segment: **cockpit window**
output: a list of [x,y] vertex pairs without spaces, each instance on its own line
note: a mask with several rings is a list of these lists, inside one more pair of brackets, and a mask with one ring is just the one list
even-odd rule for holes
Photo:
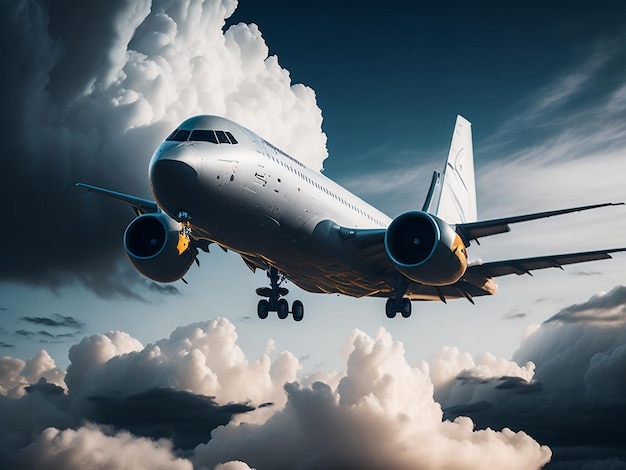
[[231,144],[237,144],[238,142],[232,134],[232,133],[227,131],[225,132],[230,141]]
[[210,142],[216,144],[218,143],[218,141],[214,131],[212,130],[194,130],[191,135],[190,140],[195,141],[203,141]]
[[197,142],[200,141],[209,142],[215,144],[237,144],[238,142],[232,134],[231,132],[218,130],[211,130],[197,129],[192,131],[179,129],[176,129],[164,140],[169,141],[183,142],[188,140]]
[[166,140],[167,141],[176,141],[180,142],[185,141],[187,140],[190,134],[190,130],[184,130],[180,129],[173,132]]
[[216,131],[216,134],[219,142],[222,143],[230,144],[230,142],[224,131]]

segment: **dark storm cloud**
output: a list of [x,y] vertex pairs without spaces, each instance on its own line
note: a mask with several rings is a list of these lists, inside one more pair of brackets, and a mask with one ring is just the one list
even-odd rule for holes
[[[5,216],[14,228],[0,232],[0,251],[3,261],[0,271],[0,279],[55,287],[78,278],[104,296],[111,291],[124,292],[124,287],[112,275],[121,259],[120,238],[124,228],[131,218],[129,210],[95,198],[85,199],[80,192],[66,189],[64,185],[81,179],[146,196],[145,166],[155,144],[165,130],[160,126],[126,131],[132,110],[123,106],[113,109],[105,103],[112,97],[97,93],[104,88],[105,70],[111,71],[111,43],[122,40],[116,32],[115,20],[131,8],[131,2],[98,3],[96,16],[91,10],[94,6],[79,2],[3,1],[0,23],[3,44],[12,44],[2,49],[4,60],[11,64],[3,74],[0,95],[3,108],[0,124],[3,146],[0,197],[20,203],[7,205]],[[87,8],[90,14],[79,14]]]
[[46,395],[63,395],[65,391],[62,387],[52,383],[48,383],[44,377],[41,377],[37,383],[24,388],[27,393],[40,393]]
[[0,198],[5,202],[2,219],[8,222],[0,234],[0,281],[12,281],[55,288],[79,281],[102,297],[119,296],[141,299],[143,291],[177,294],[176,287],[161,287],[142,281],[123,258],[122,233],[134,215],[125,205],[99,197],[86,197],[85,192],[66,185],[81,181],[144,197],[151,198],[146,173],[151,153],[176,124],[191,115],[203,113],[221,114],[244,123],[318,169],[326,155],[324,135],[321,131],[321,116],[313,91],[301,85],[290,86],[287,72],[278,65],[276,57],[268,59],[268,50],[257,27],[240,24],[223,31],[225,20],[237,8],[234,0],[219,0],[184,3],[165,0],[141,1],[118,0],[93,3],[74,0],[1,0],[0,35],[6,66],[0,79],[0,138],[2,142],[0,181]]
[[26,337],[30,337],[35,335],[36,333],[32,331],[21,329],[20,330],[16,330],[15,333],[17,336]]
[[136,394],[125,396],[97,396],[89,397],[94,406],[89,418],[96,423],[114,426],[118,430],[127,430],[138,436],[148,437],[154,439],[167,438],[171,440],[175,448],[184,449],[192,449],[199,444],[209,442],[212,430],[219,426],[225,425],[236,415],[253,411],[255,407],[245,404],[229,404],[221,406],[216,403],[214,398],[168,388],[155,388]]
[[71,316],[64,316],[59,314],[55,314],[50,317],[32,317],[26,316],[21,319],[27,322],[44,326],[53,327],[59,327],[70,328],[79,330],[83,328],[85,324],[79,320]]
[[498,379],[472,380],[472,371],[464,371],[458,375],[457,386],[441,397],[447,417],[468,416],[481,428],[499,429],[506,427],[516,430],[522,429],[553,450],[554,468],[611,468],[608,463],[617,462],[623,466],[626,459],[626,446],[622,437],[623,424],[626,420],[626,378],[623,372],[626,368],[626,287],[619,286],[605,294],[599,294],[582,303],[567,307],[553,316],[525,339],[512,358],[519,364],[531,361],[536,367],[532,380],[519,377],[502,377]]
[[593,297],[586,302],[573,305],[564,309],[547,320],[545,323],[600,323],[620,325],[626,324],[626,286],[617,286],[609,292],[603,295],[597,295]]
[[15,345],[14,344],[6,343],[2,341],[0,341],[0,348],[10,349],[15,347]]
[[542,384],[538,382],[532,381],[528,381],[520,377],[500,377],[498,380],[499,383],[495,386],[496,389],[501,390],[509,390],[515,393],[521,393],[523,394],[539,392],[542,388]]
[[[83,330],[85,324],[79,320],[71,316],[64,316],[59,314],[55,314],[48,317],[25,316],[20,318],[21,321],[34,325],[46,327],[53,331],[43,330],[34,331],[25,329],[15,330],[14,335],[24,338],[37,339],[41,344],[50,343],[57,343],[61,340],[74,337]],[[59,330],[69,330],[73,330],[69,332],[59,332]]]

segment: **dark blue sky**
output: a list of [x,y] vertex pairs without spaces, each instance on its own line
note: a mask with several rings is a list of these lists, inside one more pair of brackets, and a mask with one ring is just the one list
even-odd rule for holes
[[258,24],[272,54],[278,55],[281,65],[290,71],[293,82],[301,82],[315,89],[323,115],[330,156],[325,165],[328,173],[341,178],[349,170],[356,156],[361,163],[367,154],[372,166],[386,155],[371,149],[380,148],[398,151],[413,149],[425,153],[445,151],[456,114],[463,114],[473,122],[476,148],[513,114],[523,101],[531,98],[528,92],[544,86],[564,71],[574,67],[603,42],[622,33],[625,22],[626,8],[621,2],[527,4],[448,2],[424,5],[419,2],[398,2],[385,6],[379,2],[360,2],[357,8],[352,3],[323,1],[312,4],[288,1],[258,2],[242,0],[228,23],[251,22]]

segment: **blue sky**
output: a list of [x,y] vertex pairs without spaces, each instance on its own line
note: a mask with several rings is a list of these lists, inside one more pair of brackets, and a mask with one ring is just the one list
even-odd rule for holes
[[[522,340],[557,313],[570,312],[572,304],[600,310],[593,296],[622,284],[626,258],[618,254],[614,260],[498,280],[500,293],[476,302],[414,303],[412,319],[387,321],[382,300],[306,294],[290,284],[290,299],[300,298],[306,305],[305,322],[257,320],[255,288],[267,283],[264,273],[252,274],[237,256],[214,248],[186,277],[190,284],[175,283],[176,293],[160,291],[131,272],[122,252],[121,234],[133,215],[126,207],[62,188],[76,179],[147,197],[147,166],[152,150],[183,117],[201,112],[240,116],[244,124],[294,154],[320,163],[325,143],[324,172],[392,216],[422,206],[432,171],[443,165],[457,113],[472,121],[480,218],[495,217],[601,202],[626,200],[623,176],[626,172],[626,105],[624,8],[619,2],[573,5],[557,2],[548,6],[451,4],[422,7],[403,1],[391,8],[372,2],[360,2],[358,7],[330,1],[304,5],[294,2],[199,2],[201,23],[160,2],[145,2],[135,10],[123,3],[99,7],[103,19],[90,30],[53,3],[32,1],[27,8],[11,7],[1,29],[14,42],[15,66],[6,76],[1,100],[18,118],[3,116],[3,132],[6,139],[0,194],[8,204],[1,252],[4,261],[0,279],[0,355],[27,361],[44,348],[62,371],[71,363],[67,352],[83,338],[119,329],[146,345],[167,337],[178,327],[223,316],[236,327],[239,348],[251,359],[266,352],[273,362],[286,350],[299,360],[298,380],[317,373],[329,384],[347,368],[346,357],[355,328],[376,339],[381,326],[404,347],[408,364],[437,359],[445,346],[473,356],[476,368],[489,357],[519,360],[537,356]],[[626,210],[620,207],[517,226],[511,232],[470,247],[470,257],[489,260],[625,246]],[[258,25],[259,36],[249,27],[234,28],[225,36],[242,51],[239,63],[217,47],[226,29],[241,22]],[[187,73],[187,58],[202,56],[209,90]],[[184,44],[177,59],[149,62],[128,50],[155,58],[168,45]],[[294,99],[289,84],[303,83],[315,96],[300,88]],[[607,298],[616,310],[622,298],[619,290]],[[222,24],[221,9],[235,12]],[[155,13],[161,9],[168,11],[170,22]],[[436,393],[453,393],[434,382]],[[245,75],[255,68],[268,67],[255,75]],[[623,332],[625,324],[619,322],[612,331]],[[500,375],[524,375],[518,369]],[[467,405],[449,398],[451,406]]]

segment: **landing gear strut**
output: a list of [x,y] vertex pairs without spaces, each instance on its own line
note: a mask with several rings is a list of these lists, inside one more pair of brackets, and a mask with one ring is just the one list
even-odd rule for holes
[[[258,318],[263,319],[267,318],[269,312],[277,312],[278,318],[285,319],[289,314],[289,305],[286,299],[282,298],[289,293],[288,289],[279,286],[287,279],[274,267],[270,267],[266,274],[270,280],[270,287],[264,287],[256,289],[256,293],[262,297],[267,297],[267,299],[262,299],[258,302],[257,309]],[[301,301],[297,300],[293,302],[291,313],[295,321],[302,321],[304,314],[304,307]]]

